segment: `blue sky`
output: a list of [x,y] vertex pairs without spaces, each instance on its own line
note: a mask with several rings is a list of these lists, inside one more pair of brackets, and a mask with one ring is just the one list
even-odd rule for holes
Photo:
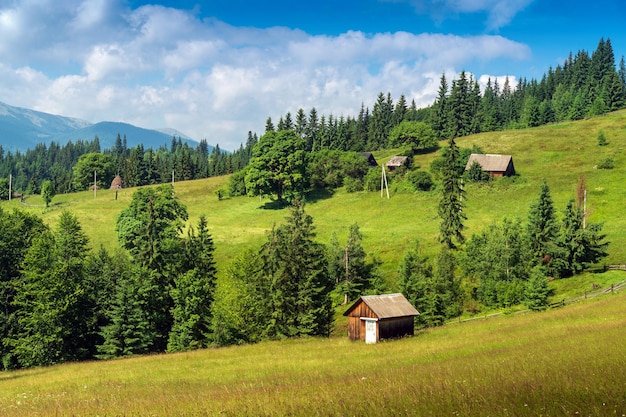
[[463,69],[482,82],[490,78],[539,78],[552,66],[560,65],[570,52],[593,51],[601,37],[611,39],[617,62],[626,52],[626,3],[619,0],[598,0],[593,2],[529,0],[321,0],[316,2],[223,0],[203,1],[188,0],[149,2],[130,0],[0,0],[0,102],[93,121],[114,120],[149,128],[173,127],[196,139],[205,139],[226,149],[236,149],[251,130],[261,134],[268,115],[275,120],[289,111],[317,109],[318,113],[349,116],[358,114],[361,103],[371,108],[379,92],[390,92],[395,100],[402,94],[422,107],[433,102],[442,72],[451,80]]

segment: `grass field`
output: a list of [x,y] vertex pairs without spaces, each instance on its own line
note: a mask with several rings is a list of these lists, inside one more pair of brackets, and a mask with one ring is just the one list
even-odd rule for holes
[[[612,294],[543,313],[531,313],[457,323],[419,333],[414,337],[372,346],[345,340],[345,320],[338,311],[335,336],[329,339],[303,339],[102,362],[73,364],[0,373],[0,416],[231,416],[248,415],[271,416],[308,415],[326,416],[399,415],[422,416],[501,416],[626,415],[626,294]],[[588,120],[517,131],[494,132],[458,139],[459,146],[468,147],[475,143],[487,152],[512,154],[519,176],[482,185],[466,185],[467,236],[505,217],[526,219],[531,202],[537,198],[544,178],[548,182],[557,211],[563,211],[582,173],[588,183],[589,222],[602,222],[610,243],[607,263],[626,263],[626,241],[623,180],[626,176],[626,110]],[[416,193],[392,184],[390,200],[375,192],[348,193],[339,189],[335,194],[310,197],[305,210],[313,216],[319,242],[328,243],[334,231],[344,243],[351,223],[359,223],[366,252],[382,261],[381,271],[393,291],[399,262],[416,238],[428,256],[438,253],[438,192]],[[193,225],[200,215],[206,215],[215,244],[218,270],[223,272],[243,248],[260,244],[273,224],[282,222],[288,211],[268,208],[268,200],[241,197],[218,200],[213,191],[227,186],[228,177],[176,183],[175,193],[187,207]],[[25,207],[15,200],[1,203],[3,208],[21,207],[41,216],[49,224],[55,227],[62,209],[69,209],[77,216],[95,249],[102,245],[112,250],[118,247],[114,227],[117,214],[130,203],[133,188],[117,193],[107,190],[55,196],[52,207],[45,209],[38,195],[27,198]],[[558,299],[582,296],[594,282],[604,287],[625,280],[624,271],[590,273],[550,283]],[[416,156],[415,164],[426,170],[436,154]],[[610,171],[595,168],[605,158],[613,158],[616,167]],[[600,147],[596,139],[602,129],[609,145]],[[393,151],[374,154],[382,163]]]
[[[469,148],[475,143],[488,153],[512,154],[518,177],[497,180],[487,185],[466,184],[466,234],[468,238],[488,225],[505,217],[526,220],[531,202],[537,199],[544,179],[548,182],[556,209],[561,213],[569,199],[574,197],[579,175],[584,175],[588,188],[589,222],[602,222],[610,244],[607,263],[626,263],[626,217],[624,213],[625,194],[623,182],[626,177],[626,110],[591,119],[528,129],[485,133],[458,139],[458,146]],[[392,183],[390,200],[377,192],[347,193],[340,189],[333,195],[322,194],[310,197],[306,209],[313,217],[319,241],[328,243],[333,232],[345,243],[350,225],[356,222],[360,227],[366,252],[380,260],[382,274],[392,288],[396,282],[398,265],[407,249],[416,238],[428,256],[439,252],[438,233],[440,220],[437,213],[439,191],[414,193]],[[260,243],[269,229],[287,216],[287,211],[266,208],[269,201],[245,197],[227,198],[219,202],[214,190],[227,187],[228,176],[201,180],[176,183],[176,194],[188,208],[191,224],[195,224],[200,215],[207,216],[210,231],[216,244],[216,256],[219,271],[223,271],[242,248]],[[55,225],[63,208],[75,213],[91,240],[91,246],[97,249],[101,244],[110,249],[118,247],[114,227],[117,214],[128,205],[134,189],[126,189],[119,192],[117,201],[113,191],[86,192],[56,196],[50,209],[45,209],[39,196],[31,196],[26,201],[28,210],[42,216],[50,225]],[[436,153],[415,157],[415,165],[423,169],[428,168]],[[596,169],[598,162],[609,157],[615,161],[615,169]],[[374,154],[381,164],[394,153],[390,150]],[[608,142],[608,146],[598,146],[597,137],[600,130],[604,132]],[[2,202],[3,207],[20,207],[20,201]]]
[[415,337],[371,345],[349,341],[344,337],[292,340],[184,353],[65,365],[0,373],[0,414],[5,417],[24,416],[445,416],[624,416],[626,412],[626,297],[625,293],[604,296],[555,310],[448,325],[418,333]]

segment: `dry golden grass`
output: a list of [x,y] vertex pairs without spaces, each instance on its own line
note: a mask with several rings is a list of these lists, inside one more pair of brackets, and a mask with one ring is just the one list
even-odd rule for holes
[[420,333],[412,338],[370,345],[349,341],[344,338],[291,340],[178,354],[150,356],[103,362],[72,364],[0,374],[0,409],[3,416],[246,416],[383,416],[396,415],[419,416],[548,416],[581,415],[590,416],[623,415],[626,411],[626,358],[623,353],[626,340],[626,293],[588,301],[556,310],[449,325]]

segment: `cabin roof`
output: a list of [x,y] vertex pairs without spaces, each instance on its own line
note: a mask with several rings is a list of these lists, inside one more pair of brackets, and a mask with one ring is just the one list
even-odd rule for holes
[[390,167],[391,166],[395,167],[399,167],[403,165],[406,161],[409,158],[406,156],[394,156],[390,158],[386,164],[386,166]]
[[484,154],[471,154],[466,165],[465,169],[469,170],[473,162],[478,162],[482,167],[482,171],[493,172],[503,172],[507,171],[508,166],[512,160],[512,155]]
[[397,317],[402,317],[419,315],[419,313],[403,295],[399,293],[393,294],[362,296],[343,314],[346,316],[359,304],[363,301],[374,313],[379,319],[383,319]]

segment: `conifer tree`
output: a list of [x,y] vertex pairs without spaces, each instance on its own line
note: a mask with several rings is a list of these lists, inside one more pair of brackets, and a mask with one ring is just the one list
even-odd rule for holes
[[360,295],[368,288],[371,275],[371,266],[366,263],[366,255],[362,245],[362,236],[359,227],[357,223],[354,223],[350,226],[348,239],[343,258],[345,268],[342,281],[340,285],[341,291],[344,295],[344,305],[350,300],[353,300]]
[[19,330],[10,343],[20,365],[26,367],[52,364],[69,360],[77,360],[89,358],[92,353],[86,347],[91,334],[97,330],[92,327],[94,311],[89,304],[86,292],[84,264],[87,251],[88,240],[76,218],[66,210],[61,215],[56,232],[44,232],[35,241],[26,255],[23,266],[23,276],[15,282],[16,295],[14,303],[18,310],[17,315]]
[[558,225],[556,221],[556,215],[547,182],[544,180],[538,200],[531,205],[528,221],[528,233],[530,238],[532,250],[536,257],[541,259],[545,257],[553,255],[553,244],[558,232]]
[[437,97],[431,111],[431,119],[430,121],[433,129],[440,139],[446,137],[446,127],[448,123],[447,119],[448,115],[447,99],[448,93],[448,86],[445,74],[442,74],[440,81],[440,85]]
[[101,336],[103,341],[97,348],[98,352],[97,357],[103,359],[149,353],[153,348],[158,335],[154,323],[151,319],[150,301],[151,285],[144,270],[136,266],[129,265],[118,279],[114,295],[107,315],[108,323],[101,328]]
[[445,244],[448,248],[456,248],[455,240],[459,244],[464,243],[465,239],[463,233],[464,227],[463,222],[466,218],[463,212],[463,206],[462,199],[464,192],[461,186],[461,177],[458,171],[458,162],[460,158],[460,152],[452,136],[449,141],[448,151],[443,163],[442,172],[442,196],[438,208],[438,212],[441,219],[440,230],[440,241]]
[[214,297],[216,282],[216,270],[213,256],[214,248],[213,241],[208,231],[206,218],[201,216],[196,230],[191,228],[184,243],[184,260],[180,271],[174,279],[174,286],[170,291],[173,301],[173,324],[169,335],[168,346],[168,351],[181,351],[208,346],[212,319],[212,305]]
[[420,311],[420,315],[416,317],[416,327],[421,328],[435,325],[431,318],[436,315],[431,309],[434,306],[430,304],[429,296],[433,283],[433,274],[432,267],[425,256],[421,252],[418,241],[416,241],[414,247],[407,251],[400,265],[400,271],[399,284],[401,293],[406,297],[408,301]]
[[529,309],[537,311],[544,310],[548,307],[548,302],[549,290],[547,277],[542,266],[537,266],[532,269],[529,281],[526,290],[526,300]]
[[333,284],[328,272],[324,247],[313,241],[315,235],[311,216],[305,213],[303,203],[296,199],[292,208],[286,224],[276,227],[269,233],[267,242],[263,245],[261,258],[263,263],[263,274],[271,281],[270,302],[271,316],[264,333],[266,337],[277,338],[307,335],[329,335],[333,316],[332,303],[330,297]]

